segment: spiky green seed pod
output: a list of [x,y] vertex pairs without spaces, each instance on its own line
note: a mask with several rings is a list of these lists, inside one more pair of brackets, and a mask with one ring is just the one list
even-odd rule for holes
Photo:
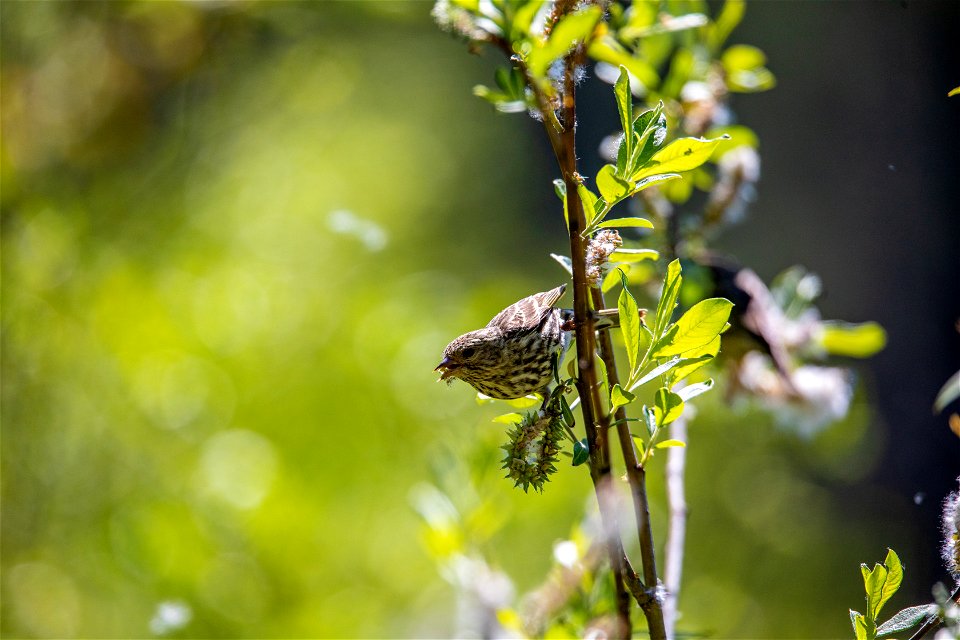
[[549,410],[527,412],[521,422],[508,431],[508,443],[500,447],[507,452],[501,468],[507,471],[506,477],[514,480],[515,486],[522,487],[525,492],[532,486],[541,493],[543,485],[556,470],[555,464],[560,450],[560,442],[563,437],[562,415]]

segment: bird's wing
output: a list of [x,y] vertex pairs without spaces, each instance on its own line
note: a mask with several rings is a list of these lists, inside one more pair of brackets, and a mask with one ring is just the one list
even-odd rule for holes
[[521,330],[531,330],[539,327],[554,305],[565,292],[566,284],[562,284],[558,287],[548,291],[534,294],[523,299],[511,305],[499,313],[488,323],[488,327],[498,327],[502,329]]

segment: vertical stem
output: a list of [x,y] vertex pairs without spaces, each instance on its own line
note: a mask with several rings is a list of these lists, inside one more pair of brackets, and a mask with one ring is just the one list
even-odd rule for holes
[[624,568],[622,544],[620,539],[615,496],[611,479],[607,436],[607,419],[603,412],[599,396],[599,385],[594,361],[595,343],[594,319],[591,312],[585,265],[586,243],[582,236],[586,221],[582,203],[577,192],[578,178],[575,145],[576,116],[574,70],[582,52],[576,51],[567,56],[561,95],[560,121],[564,128],[559,137],[559,145],[554,147],[566,189],[573,282],[574,310],[578,374],[577,383],[590,457],[590,472],[595,488],[614,579],[620,632],[625,639],[631,636],[629,595],[624,586],[623,572]]
[[[645,471],[639,463],[635,446],[629,430],[625,408],[621,407],[616,410],[617,431],[633,501],[643,568],[643,581],[650,588],[655,588],[658,582],[655,553],[650,522],[645,482]],[[659,600],[651,598],[643,608],[651,638],[657,640],[666,638],[663,613]],[[619,383],[612,343],[608,331],[604,330],[599,333],[600,354],[606,366],[608,384],[610,388]],[[595,308],[606,308],[602,291],[594,287],[591,291]]]
[[[665,471],[669,516],[669,525],[665,551],[665,563],[664,578],[666,593],[664,604],[664,619],[667,637],[672,639],[675,634],[684,552],[687,511],[684,486],[686,447],[671,447],[668,452],[668,458]],[[670,425],[670,437],[686,443],[688,416],[682,415]]]

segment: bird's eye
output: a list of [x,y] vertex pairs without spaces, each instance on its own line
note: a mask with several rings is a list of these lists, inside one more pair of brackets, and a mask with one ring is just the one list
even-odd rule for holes
[[471,358],[475,353],[475,348],[471,347],[468,347],[462,351],[462,357],[467,358]]

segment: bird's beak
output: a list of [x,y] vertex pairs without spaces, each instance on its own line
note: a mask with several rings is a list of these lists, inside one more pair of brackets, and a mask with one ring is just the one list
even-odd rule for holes
[[456,375],[457,364],[452,361],[450,357],[445,357],[434,370],[442,372],[438,381],[445,380]]

